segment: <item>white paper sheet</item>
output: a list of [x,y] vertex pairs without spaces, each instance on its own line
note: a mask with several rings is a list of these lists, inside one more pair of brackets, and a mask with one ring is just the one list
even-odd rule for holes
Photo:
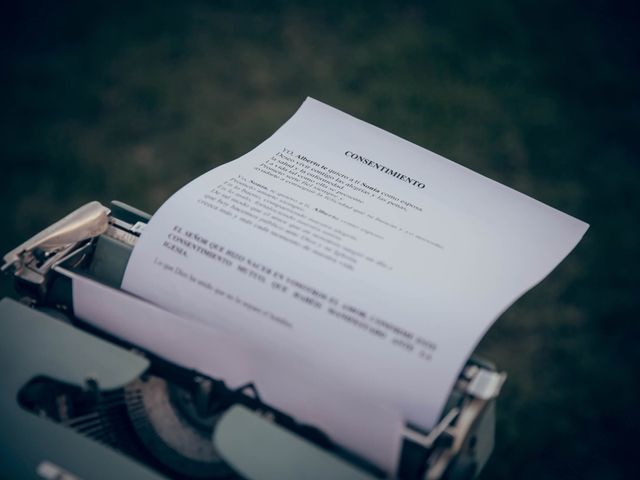
[[187,320],[120,290],[114,289],[63,268],[57,269],[72,279],[74,314],[106,332],[182,367],[194,370],[217,379],[224,378],[227,386],[234,389],[259,380],[261,399],[305,423],[315,426],[321,425],[328,436],[387,472],[394,473],[400,450],[399,439],[405,426],[398,413],[369,399],[331,379],[318,377],[312,365],[302,359],[292,364],[286,351],[273,350],[260,343],[254,343],[219,332],[202,323]]
[[[193,322],[182,322],[186,355],[200,356],[207,347],[201,337],[223,335],[282,354],[287,361],[277,365],[277,375],[254,379],[260,390],[270,391],[277,377],[280,389],[296,391],[289,375],[299,362],[311,365],[315,373],[308,386],[318,379],[349,386],[359,397],[394,409],[408,422],[429,430],[434,426],[461,367],[487,328],[516,299],[541,280],[572,250],[589,226],[580,221],[413,144],[312,99],[307,99],[297,113],[266,141],[245,156],[206,173],[178,191],[155,214],[136,245],[126,271],[123,288]],[[245,352],[229,353],[227,361],[241,369]],[[336,418],[342,418],[352,405],[334,405]]]

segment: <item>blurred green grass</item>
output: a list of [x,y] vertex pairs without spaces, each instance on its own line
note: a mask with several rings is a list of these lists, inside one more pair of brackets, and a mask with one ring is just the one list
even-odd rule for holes
[[[192,178],[255,147],[289,117],[308,94],[591,223],[591,229],[577,250],[548,278],[503,315],[480,345],[480,352],[497,362],[510,376],[499,405],[496,450],[483,479],[633,478],[638,472],[634,443],[640,433],[640,415],[637,408],[640,351],[638,250],[640,209],[638,152],[639,102],[638,10],[634,4],[604,2],[511,2],[495,0],[480,3],[414,2],[244,2],[131,3],[24,2],[4,12],[0,34],[0,154],[2,173],[0,250],[4,252],[86,201],[120,199],[152,213],[171,193]],[[3,296],[11,292],[6,277],[0,287]]]

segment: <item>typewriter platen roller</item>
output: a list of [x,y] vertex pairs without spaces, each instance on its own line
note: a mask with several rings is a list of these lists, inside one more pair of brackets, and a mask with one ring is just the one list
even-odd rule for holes
[[[320,478],[371,479],[385,476],[370,464],[330,441],[316,426],[299,424],[294,418],[263,403],[252,385],[232,391],[222,382],[179,367],[103,333],[78,320],[73,315],[71,281],[55,268],[60,265],[119,289],[129,255],[150,216],[120,202],[112,202],[109,209],[92,201],[5,255],[2,270],[12,273],[21,302],[8,299],[0,300],[0,357],[5,367],[0,374],[0,417],[4,426],[0,431],[0,467],[7,478],[83,479],[88,478],[245,478],[249,479]],[[470,359],[451,394],[440,423],[429,433],[406,427],[398,479],[472,479],[478,475],[493,449],[495,401],[505,377],[484,360]]]

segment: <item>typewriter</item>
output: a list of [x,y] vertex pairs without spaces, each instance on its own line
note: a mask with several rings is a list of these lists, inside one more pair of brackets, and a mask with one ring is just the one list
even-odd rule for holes
[[[50,226],[4,256],[3,272],[13,276],[17,299],[0,299],[0,356],[3,367],[0,373],[0,477],[63,480],[132,478],[149,479],[363,479],[390,478],[370,464],[329,439],[317,426],[301,424],[294,418],[262,402],[252,385],[231,391],[221,379],[207,377],[174,364],[120,338],[113,337],[74,317],[71,280],[62,272],[71,270],[118,289],[130,254],[150,215],[115,200],[108,208],[97,202],[89,203]],[[477,478],[493,449],[496,400],[506,376],[488,362],[472,356],[461,373],[437,426],[427,433],[407,426],[404,432],[400,464],[392,479],[459,480]]]

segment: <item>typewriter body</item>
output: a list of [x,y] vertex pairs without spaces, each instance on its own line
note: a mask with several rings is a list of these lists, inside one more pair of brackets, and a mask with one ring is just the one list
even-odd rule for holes
[[[246,479],[327,478],[362,479],[387,478],[382,472],[330,440],[317,426],[299,424],[296,419],[262,402],[252,385],[231,391],[223,382],[177,366],[120,338],[114,338],[74,317],[72,281],[61,272],[71,270],[118,289],[132,248],[150,216],[118,201],[107,207],[93,201],[54,224],[4,256],[3,271],[13,276],[19,301],[6,298],[0,301],[0,358],[4,367],[0,375],[0,475],[4,478],[67,479],[109,478]],[[477,477],[493,450],[495,403],[505,376],[488,363],[473,357],[462,371],[438,425],[429,432],[421,432],[406,426],[400,464],[393,478],[463,480]]]

